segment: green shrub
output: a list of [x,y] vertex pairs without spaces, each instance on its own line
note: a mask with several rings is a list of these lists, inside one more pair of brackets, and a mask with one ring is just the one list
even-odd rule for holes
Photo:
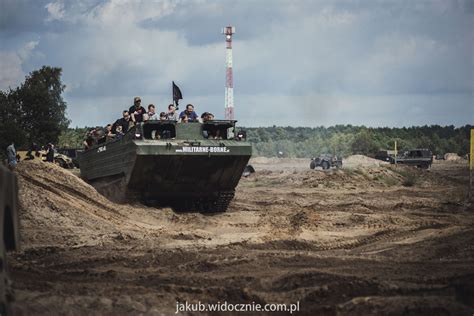
[[402,184],[403,186],[410,187],[415,185],[417,181],[417,176],[413,173],[406,173],[406,175],[404,177]]

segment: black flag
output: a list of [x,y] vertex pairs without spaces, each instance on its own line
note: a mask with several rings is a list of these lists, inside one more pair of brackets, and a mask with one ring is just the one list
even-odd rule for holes
[[178,86],[172,80],[173,99],[176,105],[176,110],[178,110],[178,100],[182,99],[182,94]]

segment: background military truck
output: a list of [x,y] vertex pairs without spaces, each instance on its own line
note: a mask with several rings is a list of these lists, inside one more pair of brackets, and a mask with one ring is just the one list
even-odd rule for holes
[[342,159],[337,157],[338,156],[334,156],[327,154],[323,154],[319,156],[311,158],[310,169],[314,169],[317,167],[322,167],[323,170],[326,170],[332,167],[341,168],[342,166]]
[[374,157],[374,158],[380,160],[390,162],[390,159],[396,156],[396,151],[394,150],[381,150],[380,149]]
[[0,283],[0,315],[8,314],[8,308],[9,302],[14,298],[11,291],[6,254],[7,251],[17,250],[19,246],[19,223],[17,210],[18,206],[18,188],[16,175],[2,165],[0,163],[0,235],[2,238],[0,244]]
[[430,149],[413,149],[405,152],[399,156],[390,158],[390,163],[395,164],[395,163],[400,164],[415,166],[419,168],[426,169],[430,168],[432,164],[433,160],[433,155]]

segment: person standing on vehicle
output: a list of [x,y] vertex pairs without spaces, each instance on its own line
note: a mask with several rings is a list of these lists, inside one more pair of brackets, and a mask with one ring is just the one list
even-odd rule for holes
[[134,100],[134,105],[130,107],[129,112],[130,115],[133,123],[142,122],[143,122],[144,114],[146,114],[146,110],[145,108],[141,106],[141,98],[139,97],[135,97]]
[[13,141],[7,148],[7,154],[8,166],[11,170],[15,169],[15,168],[17,164],[17,156]]

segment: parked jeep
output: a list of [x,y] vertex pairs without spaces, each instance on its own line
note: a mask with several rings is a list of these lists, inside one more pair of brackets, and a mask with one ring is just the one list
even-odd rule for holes
[[314,169],[317,167],[322,167],[323,170],[326,170],[332,167],[341,168],[342,166],[342,158],[338,158],[337,156],[333,156],[328,154],[324,154],[317,157],[315,157],[311,158],[310,169]]

